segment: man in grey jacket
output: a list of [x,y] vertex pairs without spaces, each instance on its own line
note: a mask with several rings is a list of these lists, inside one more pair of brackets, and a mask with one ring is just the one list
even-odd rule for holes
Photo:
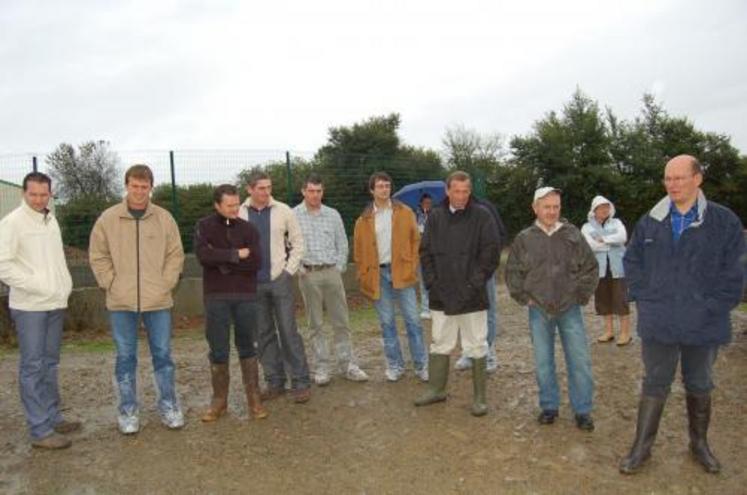
[[539,424],[552,424],[558,415],[559,394],[554,357],[555,330],[559,333],[566,360],[570,401],[575,413],[576,425],[583,430],[591,431],[595,428],[591,416],[593,393],[593,382],[588,344],[581,307],[586,304],[596,288],[598,280],[598,268],[596,258],[578,229],[560,217],[561,199],[560,190],[550,187],[541,187],[535,191],[533,207],[536,217],[535,223],[518,234],[511,247],[506,270],[506,282],[511,295],[518,303],[529,307],[529,323],[534,352],[541,413],[538,418]]

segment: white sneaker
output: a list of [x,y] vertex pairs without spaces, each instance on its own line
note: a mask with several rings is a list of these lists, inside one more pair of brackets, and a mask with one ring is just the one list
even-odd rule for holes
[[181,410],[177,408],[173,408],[168,410],[164,413],[161,416],[162,423],[169,429],[181,429],[184,425],[184,418],[183,414]]
[[136,434],[139,430],[139,418],[137,414],[119,414],[117,420],[118,418],[118,427],[121,434],[127,435]]
[[329,373],[325,371],[316,371],[314,375],[314,383],[318,386],[325,386],[329,384],[331,380]]
[[391,382],[395,382],[399,381],[403,374],[403,371],[389,368],[385,369],[385,374],[387,381]]
[[498,364],[495,349],[491,349],[488,353],[486,361],[486,372],[490,374],[496,372]]
[[431,319],[431,315],[430,311],[424,311],[420,313],[420,318],[425,320],[429,320]]
[[462,355],[457,361],[454,366],[455,370],[462,371],[467,370],[472,368],[472,360],[464,355]]
[[428,382],[429,380],[429,376],[428,369],[424,368],[420,370],[415,370],[415,375],[423,382]]
[[349,365],[345,374],[345,378],[351,381],[358,382],[364,382],[369,380],[368,375],[355,364],[349,364]]

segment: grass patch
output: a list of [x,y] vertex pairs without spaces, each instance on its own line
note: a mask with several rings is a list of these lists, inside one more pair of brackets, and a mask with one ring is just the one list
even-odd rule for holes
[[737,309],[742,312],[743,312],[747,313],[747,303],[741,303],[738,307]]
[[108,353],[113,352],[115,348],[112,340],[96,340],[77,340],[73,342],[67,342],[62,344],[62,351],[90,353]]

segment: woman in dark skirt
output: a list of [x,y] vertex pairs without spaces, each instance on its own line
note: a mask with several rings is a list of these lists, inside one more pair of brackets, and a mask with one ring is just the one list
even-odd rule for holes
[[620,331],[617,341],[618,346],[627,345],[631,340],[629,313],[629,307],[627,299],[627,289],[624,276],[623,259],[627,234],[625,227],[619,219],[614,218],[615,208],[611,201],[602,196],[597,196],[593,199],[588,216],[588,222],[583,225],[582,232],[597,258],[600,278],[595,294],[595,308],[598,315],[604,316],[605,326],[605,333],[596,340],[603,343],[614,341],[613,316],[618,315],[620,322]]

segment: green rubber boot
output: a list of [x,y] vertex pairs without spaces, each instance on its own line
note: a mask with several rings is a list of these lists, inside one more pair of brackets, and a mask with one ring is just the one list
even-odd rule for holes
[[415,400],[415,406],[423,406],[432,404],[446,400],[447,396],[445,389],[448,377],[450,359],[449,355],[437,354],[429,354],[429,377],[428,388],[426,392]]
[[486,400],[486,380],[487,376],[486,365],[486,357],[481,358],[472,358],[473,390],[473,402],[471,410],[471,414],[477,417],[486,415],[488,411]]

